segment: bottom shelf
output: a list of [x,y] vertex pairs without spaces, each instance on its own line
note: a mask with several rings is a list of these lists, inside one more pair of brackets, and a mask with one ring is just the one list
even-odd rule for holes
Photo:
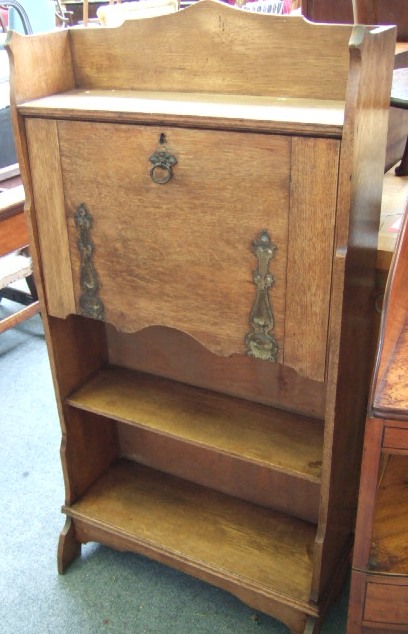
[[[304,610],[313,614],[315,609],[309,605],[316,525],[296,519],[151,469],[126,460],[121,460],[113,465],[87,492],[80,500],[71,506],[64,506],[62,510],[78,524],[78,539],[85,541],[99,541],[145,554],[232,591],[235,586]],[[98,534],[108,536],[105,540],[98,538]]]

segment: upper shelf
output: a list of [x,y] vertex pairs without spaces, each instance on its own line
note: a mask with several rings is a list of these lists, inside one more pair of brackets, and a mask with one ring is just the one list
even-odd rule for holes
[[[370,97],[377,109],[389,104],[389,94],[385,97],[391,77],[389,63],[394,56],[395,44],[395,27],[374,28],[361,26],[312,24],[301,17],[264,15],[243,11],[214,0],[203,0],[190,7],[172,14],[148,19],[128,20],[119,28],[86,29],[78,28],[31,36],[9,34],[6,46],[10,52],[13,83],[13,94],[17,104],[75,89],[94,91],[121,90],[144,92],[153,90],[162,93],[248,96],[256,99],[263,97],[292,100],[309,100],[316,104],[311,110],[319,110],[318,101],[329,102],[328,110],[346,109],[347,103],[357,106],[353,98],[361,89],[360,70],[368,81],[362,83],[371,86],[374,78],[378,85]],[[295,106],[289,108],[294,116]]]
[[169,124],[194,121],[194,126],[226,127],[242,129],[253,129],[255,121],[258,130],[273,131],[290,133],[301,128],[304,133],[317,134],[337,137],[341,135],[344,118],[344,101],[238,95],[218,95],[206,93],[146,92],[118,90],[87,90],[76,89],[23,103],[18,108],[23,115],[57,118],[77,118],[89,120],[119,121],[128,123],[141,121],[152,123]]
[[291,474],[316,483],[320,483],[323,445],[323,430],[321,421],[307,417],[288,413],[261,405],[197,388],[154,376],[122,369],[118,367],[111,367],[104,370],[68,398],[68,403],[72,406],[143,428],[199,446],[211,448],[216,451],[280,471]]

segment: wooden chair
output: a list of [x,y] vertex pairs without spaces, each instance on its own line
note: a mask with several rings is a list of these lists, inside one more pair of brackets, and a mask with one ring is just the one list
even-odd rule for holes
[[[33,276],[31,259],[27,251],[29,239],[23,210],[24,206],[24,191],[22,185],[3,190],[0,194],[0,298],[7,298],[24,305],[21,309],[0,321],[0,334],[35,315],[39,310],[39,303]],[[21,280],[25,280],[28,287],[28,292],[14,288],[10,285]]]

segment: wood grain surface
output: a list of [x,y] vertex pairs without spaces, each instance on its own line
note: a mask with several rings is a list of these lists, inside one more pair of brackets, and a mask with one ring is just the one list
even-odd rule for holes
[[[288,230],[290,138],[249,134],[244,135],[216,131],[184,130],[176,128],[118,125],[60,121],[58,125],[59,145],[64,187],[68,230],[74,289],[77,307],[82,290],[80,286],[81,259],[77,247],[78,234],[73,217],[76,208],[83,202],[93,217],[92,240],[95,246],[94,264],[100,283],[100,296],[105,306],[105,319],[122,331],[130,332],[152,325],[164,325],[185,331],[217,354],[228,355],[245,352],[244,336],[250,330],[249,319],[257,291],[251,277],[259,264],[252,251],[252,244],[266,228],[278,250],[269,267],[276,281],[270,293],[275,321],[274,335],[278,339],[283,357]],[[150,176],[152,152],[164,149],[177,158],[172,180],[164,185],[155,184]],[[167,144],[159,145],[160,134],[165,134]]]
[[373,526],[372,543],[369,569],[378,572],[385,572],[391,574],[401,574],[408,575],[408,492],[407,488],[408,468],[408,455],[391,455],[388,460],[385,472],[381,480],[377,494]]
[[46,298],[49,313],[56,316],[64,317],[71,313],[75,312],[75,307],[68,239],[63,192],[62,175],[60,165],[56,122],[44,120],[27,120],[26,126],[31,167],[32,171],[34,198],[34,204],[42,211],[36,216],[42,255],[42,270],[45,282]]
[[324,381],[326,377],[326,365],[332,267],[337,195],[338,166],[340,146],[339,142],[322,139],[303,139],[295,138],[292,143],[291,172],[291,195],[288,260],[289,262],[286,301],[285,342],[284,364],[295,369],[301,375],[317,380]]
[[337,138],[341,136],[344,119],[344,102],[338,100],[265,96],[244,94],[240,95],[180,92],[84,89],[77,89],[26,102],[19,107],[19,111],[26,116],[38,116],[54,118],[81,118],[90,121],[107,121],[127,123],[142,123],[223,129],[252,130],[256,126],[258,131],[282,133],[299,133],[324,135]]
[[278,470],[292,472],[305,479],[319,480],[321,468],[322,436],[322,426],[321,422],[219,394],[210,392],[150,375],[146,375],[117,368],[111,368],[103,371],[68,399],[69,404],[88,411],[154,431],[159,434],[182,439],[187,443],[209,447],[218,452],[231,454],[244,460],[266,465]]
[[[283,18],[276,16],[237,11],[219,2],[205,1],[177,13],[152,20],[128,20],[120,29],[105,29],[102,37],[97,29],[74,29],[69,32],[76,88],[153,90],[184,92],[207,92],[210,85],[213,93],[256,95],[269,95],[305,98],[344,99],[348,70],[348,44],[352,29],[350,25],[334,26],[330,29],[308,23],[301,17]],[[134,45],[135,41],[143,41],[145,49],[149,51],[149,64]],[[164,38],[161,34],[163,29],[172,35]]]
[[[343,582],[351,544],[370,364],[368,357],[376,251],[396,29],[314,25],[300,18],[256,15],[206,0],[173,15],[127,22],[120,29],[73,29],[57,36],[9,37],[14,87],[13,108],[43,305],[45,326],[63,431],[62,456],[69,521],[60,538],[59,562],[62,572],[80,552],[80,544],[90,540],[145,554],[228,590],[252,606],[284,621],[295,634],[317,634],[328,605]],[[257,290],[254,240],[266,229],[277,249],[269,265],[274,281],[269,294],[280,353],[272,371],[243,357]],[[81,261],[73,213],[84,203],[92,216],[93,259],[107,322],[80,317]],[[93,378],[109,361],[164,375],[145,385],[142,393],[121,369],[114,394]],[[164,186],[152,181],[150,155],[162,149],[176,157],[171,180]],[[167,377],[193,384],[168,388]],[[121,453],[133,459],[115,464]],[[37,81],[36,70],[49,65]],[[26,64],[20,81],[17,68]]]
[[301,376],[294,370],[281,364],[266,363],[259,359],[237,355],[229,357],[216,356],[190,337],[175,329],[160,327],[150,327],[136,333],[121,333],[107,323],[106,332],[110,363],[145,372],[158,375],[200,387],[240,397],[251,401],[265,404],[322,420],[324,419],[326,386],[323,382],[313,381]]
[[106,472],[79,502],[64,510],[72,517],[86,520],[100,526],[106,526],[120,534],[128,535],[134,542],[149,545],[152,550],[168,554],[191,568],[203,566],[215,576],[226,577],[270,595],[279,594],[288,604],[295,602],[307,604],[311,573],[311,555],[315,531],[315,526],[236,499],[227,498],[223,495],[176,478],[171,477],[123,460]]
[[381,322],[376,364],[371,387],[370,406],[375,415],[407,420],[408,416],[408,386],[405,371],[408,353],[406,280],[408,272],[408,205],[404,213],[390,269],[389,277],[384,298],[383,313]]

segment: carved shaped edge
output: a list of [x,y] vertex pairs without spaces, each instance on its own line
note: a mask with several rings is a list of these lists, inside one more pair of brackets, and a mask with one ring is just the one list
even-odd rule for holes
[[81,553],[81,543],[76,539],[74,522],[71,517],[67,517],[65,523],[63,530],[61,532],[58,545],[58,570],[59,574],[63,574],[69,566]]

